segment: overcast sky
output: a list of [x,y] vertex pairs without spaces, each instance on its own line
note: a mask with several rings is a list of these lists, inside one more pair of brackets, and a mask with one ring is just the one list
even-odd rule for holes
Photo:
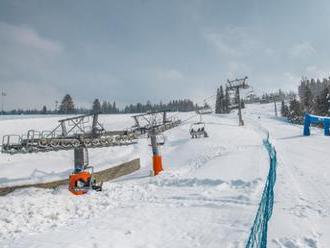
[[50,108],[68,92],[72,95],[77,105],[87,106],[97,97],[103,100],[115,100],[121,105],[138,101],[145,102],[149,99],[153,102],[166,101],[177,98],[190,98],[197,101],[215,93],[216,88],[226,80],[247,75],[249,84],[259,92],[277,89],[295,89],[301,77],[329,77],[330,59],[330,1],[291,0],[230,0],[226,1],[178,0],[155,1],[143,0],[94,1],[0,0],[0,87],[8,94],[5,100],[5,109],[35,107],[40,108],[44,103]]

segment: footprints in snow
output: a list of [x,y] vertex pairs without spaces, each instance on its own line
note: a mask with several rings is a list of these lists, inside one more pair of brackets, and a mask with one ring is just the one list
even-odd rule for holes
[[318,248],[318,242],[316,238],[310,237],[304,237],[300,239],[281,238],[277,240],[272,240],[272,243],[276,245],[276,247],[281,248],[298,248],[303,247],[314,248]]
[[300,218],[305,218],[317,215],[318,216],[323,218],[324,217],[328,217],[329,215],[329,210],[323,206],[325,205],[320,202],[312,202],[307,200],[302,197],[299,197],[299,203],[292,207],[287,209],[289,213],[294,215]]

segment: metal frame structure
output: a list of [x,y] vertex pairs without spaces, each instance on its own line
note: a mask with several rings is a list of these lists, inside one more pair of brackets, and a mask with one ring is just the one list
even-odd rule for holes
[[165,139],[161,142],[157,139],[161,133],[177,126],[181,125],[181,120],[168,116],[168,110],[164,110],[162,111],[157,111],[149,112],[132,116],[135,121],[135,125],[132,128],[133,132],[139,136],[147,134],[148,138],[150,138],[151,145],[152,149],[153,158],[153,175],[157,175],[163,170],[162,163],[162,158],[160,154],[159,147],[160,145],[164,145]]
[[181,120],[171,117],[168,116],[168,110],[165,110],[161,111],[157,111],[149,112],[132,116],[136,124],[132,127],[132,131],[138,135],[142,135],[148,133],[153,129],[154,129],[156,133],[164,132],[165,131],[175,127],[181,124]]
[[4,135],[2,142],[2,153],[11,153],[9,154],[23,153],[46,152],[51,151],[68,150],[83,146],[89,148],[128,145],[136,143],[135,139],[137,138],[134,133],[125,130],[115,131],[106,131],[103,126],[98,120],[99,113],[93,113],[59,120],[59,123],[57,127],[51,131],[43,131],[29,130],[26,135]]
[[246,82],[247,78],[248,79],[247,75],[246,77],[239,79],[231,80],[227,80],[227,86],[229,90],[233,90],[236,92],[236,96],[238,101],[238,108],[239,124],[240,126],[244,126],[244,122],[242,116],[241,107],[240,90],[241,89],[245,89],[249,88],[249,86]]
[[137,143],[136,140],[139,136],[147,133],[154,128],[156,133],[160,133],[175,127],[181,124],[181,121],[172,117],[168,117],[167,111],[150,112],[133,116],[135,124],[130,130],[117,130],[107,131],[99,121],[99,113],[88,114],[67,118],[60,120],[58,125],[52,131],[43,131],[29,130],[25,135],[5,135],[3,136],[1,153],[5,153],[13,154],[20,153],[29,153],[68,150],[83,146],[90,148],[116,146],[129,145]]
[[[58,126],[51,131],[41,131],[29,130],[26,135],[7,135],[3,136],[2,147],[1,152],[13,154],[20,153],[31,153],[53,151],[74,149],[74,169],[69,178],[69,191],[76,195],[81,195],[86,193],[92,189],[98,191],[102,191],[102,182],[98,185],[94,177],[94,168],[88,165],[88,152],[87,148],[106,147],[110,146],[129,145],[136,143],[135,139],[147,132],[151,139],[153,154],[154,172],[156,176],[162,169],[162,163],[158,148],[157,138],[157,134],[179,125],[182,121],[178,120],[168,119],[166,111],[160,111],[133,116],[137,124],[131,130],[117,131],[106,131],[103,126],[98,120],[99,113],[88,114],[59,120]],[[146,125],[141,125],[140,117],[147,121]],[[157,117],[160,112],[162,117],[160,122]]]

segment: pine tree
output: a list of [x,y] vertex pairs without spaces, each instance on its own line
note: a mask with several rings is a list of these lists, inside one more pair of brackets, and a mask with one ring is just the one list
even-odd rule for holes
[[221,113],[220,112],[220,91],[218,87],[216,97],[215,112],[217,114]]
[[303,117],[303,113],[302,104],[298,101],[295,99],[294,99],[290,101],[289,112],[289,120],[295,123],[300,123]]
[[330,102],[329,104],[330,98],[329,89],[326,87],[316,99],[316,108],[315,113],[319,115],[325,116],[329,116]]
[[47,114],[47,107],[44,105],[42,109],[41,114]]
[[287,105],[285,103],[283,99],[281,102],[281,116],[286,117],[288,117],[289,113],[289,109]]
[[224,108],[226,113],[230,113],[230,107],[229,109],[230,101],[229,90],[227,86],[226,85],[225,93]]
[[119,111],[116,106],[116,102],[114,101],[112,106],[113,112],[114,113],[118,113]]
[[105,114],[106,114],[110,113],[108,111],[108,105],[106,101],[103,101],[101,107],[101,112]]
[[303,106],[305,112],[310,112],[312,111],[313,103],[313,97],[311,89],[307,86],[306,85],[305,90],[303,96],[302,102]]
[[220,86],[219,99],[220,97],[219,103],[219,107],[220,113],[225,113],[225,100],[223,88],[224,87]]
[[113,107],[111,103],[109,102],[107,102],[107,107],[108,113],[113,113]]
[[64,114],[71,114],[75,113],[75,109],[74,104],[72,97],[68,94],[66,94],[63,99],[60,106],[59,111],[59,113]]
[[101,112],[101,106],[100,102],[98,98],[96,98],[93,103],[92,110],[93,113],[97,113]]

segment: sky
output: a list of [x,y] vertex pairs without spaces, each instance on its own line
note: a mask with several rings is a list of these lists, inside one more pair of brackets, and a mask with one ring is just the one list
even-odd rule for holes
[[295,90],[302,76],[324,78],[329,78],[330,59],[330,2],[325,0],[314,1],[304,0],[217,0],[211,1],[203,0],[129,0],[112,1],[108,0],[82,0],[78,1],[62,0],[0,0],[0,88],[8,94],[2,98],[6,110],[17,108],[41,108],[44,104],[50,109],[55,108],[55,101],[61,101],[65,94],[70,93],[77,106],[90,106],[94,99],[114,101],[120,106],[131,103],[150,101],[156,103],[160,101],[166,102],[172,99],[189,98],[198,102],[216,92],[216,88],[227,80],[248,76],[248,82],[257,93],[273,91],[280,88],[287,90]]

